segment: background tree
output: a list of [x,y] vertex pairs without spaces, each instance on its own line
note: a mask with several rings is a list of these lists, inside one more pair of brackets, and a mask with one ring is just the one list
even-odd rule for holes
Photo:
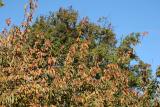
[[1,8],[4,4],[2,0],[0,0],[0,6]]

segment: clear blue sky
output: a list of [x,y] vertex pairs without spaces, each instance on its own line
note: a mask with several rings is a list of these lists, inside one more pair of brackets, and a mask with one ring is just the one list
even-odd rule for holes
[[[55,11],[59,9],[61,7],[68,7],[72,5],[74,9],[78,10],[81,18],[84,16],[89,16],[90,20],[95,22],[97,21],[99,17],[104,16],[108,17],[109,21],[111,21],[114,27],[114,30],[117,35],[117,37],[128,34],[132,32],[139,32],[148,31],[149,35],[146,37],[142,39],[142,44],[137,46],[136,50],[137,54],[141,57],[141,59],[148,63],[152,64],[153,71],[155,71],[156,67],[160,64],[160,15],[160,0],[39,0],[39,7],[36,12],[35,16],[46,15],[51,11]],[[6,4],[4,7],[0,8],[0,30],[2,30],[5,25],[5,19],[10,17],[11,18],[13,23],[18,24],[23,20],[23,12],[24,4],[28,1],[26,0],[4,0]]]

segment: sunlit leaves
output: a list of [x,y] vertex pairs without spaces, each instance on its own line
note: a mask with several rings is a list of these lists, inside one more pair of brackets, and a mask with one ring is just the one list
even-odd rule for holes
[[11,23],[11,18],[7,18],[9,19],[6,19],[6,24],[9,26]]
[[[112,106],[110,107],[119,106],[133,106],[142,107],[153,106],[150,102],[155,100],[156,104],[159,102],[153,98],[153,97],[156,92],[156,82],[151,77],[150,71],[151,73],[150,65],[145,63],[139,59],[135,52],[134,47],[136,44],[140,43],[140,33],[135,34],[133,33],[127,36],[121,41],[120,45],[116,44],[117,40],[115,35],[111,29],[91,23],[87,17],[77,22],[78,17],[78,13],[71,8],[67,9],[62,8],[56,13],[51,14],[47,17],[41,17],[36,20],[36,22],[31,25],[32,17],[35,3],[32,3],[30,7],[25,7],[30,9],[26,22],[25,20],[20,27],[14,27],[3,33],[7,36],[0,37],[0,101],[0,105],[11,106],[50,106],[56,107],[63,106],[67,107],[74,106],[94,107]],[[10,25],[10,20],[7,20],[7,25]],[[136,61],[136,64],[131,64],[131,61]]]
[[158,67],[156,73],[157,77],[160,77],[160,67]]

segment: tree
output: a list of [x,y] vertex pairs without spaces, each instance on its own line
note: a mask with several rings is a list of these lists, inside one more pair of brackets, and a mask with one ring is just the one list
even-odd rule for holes
[[[132,33],[130,34],[120,41],[120,45],[117,45],[117,41],[116,36],[112,30],[108,27],[99,25],[95,23],[91,23],[87,17],[86,17],[79,21],[77,12],[71,8],[67,9],[60,8],[58,12],[52,13],[47,17],[42,16],[36,20],[36,22],[31,25],[22,23],[22,26],[15,26],[8,31],[6,36],[2,36],[0,39],[0,92],[0,105],[11,106],[54,106],[64,106],[68,107],[73,106],[83,106],[92,107],[100,106],[104,107],[111,106],[136,106],[140,107],[147,106],[154,106],[154,104],[159,104],[158,100],[153,97],[156,93],[157,81],[152,78],[150,65],[143,62],[135,53],[134,46],[140,42],[141,33]],[[136,61],[136,64],[132,65],[131,61]]]
[[0,6],[1,8],[4,4],[2,0],[0,0]]

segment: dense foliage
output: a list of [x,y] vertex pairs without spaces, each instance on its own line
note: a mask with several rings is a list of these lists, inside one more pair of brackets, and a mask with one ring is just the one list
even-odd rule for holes
[[152,77],[150,65],[142,61],[136,54],[134,48],[140,42],[140,38],[144,35],[140,33],[131,33],[120,41],[117,41],[116,36],[110,27],[99,25],[95,23],[91,23],[87,17],[86,17],[81,20],[78,19],[78,13],[71,8],[67,9],[60,8],[58,12],[49,14],[51,15],[44,17],[44,16],[37,18],[36,22],[32,25],[28,24],[31,20],[32,11],[26,21],[22,23],[22,26],[14,26],[8,31],[3,32],[0,39],[0,105],[5,106],[16,106],[20,107],[31,106],[40,106],[75,107],[79,106],[92,107],[122,107],[132,106],[135,107],[148,107],[152,106],[159,107],[158,84],[156,79]]

